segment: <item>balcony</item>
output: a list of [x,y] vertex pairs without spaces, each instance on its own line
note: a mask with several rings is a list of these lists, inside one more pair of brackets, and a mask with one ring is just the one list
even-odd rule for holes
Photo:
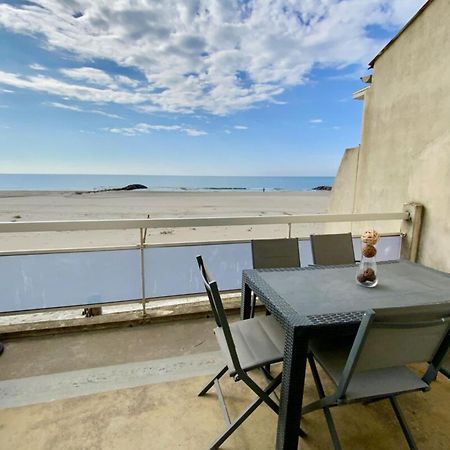
[[[155,246],[145,242],[145,228],[162,224],[149,221],[137,224],[125,224],[139,229],[139,243],[131,248],[53,249],[2,253],[0,264],[22,270],[9,272],[9,281],[15,288],[5,287],[2,298],[1,337],[6,349],[0,360],[0,447],[7,449],[72,449],[84,448],[115,449],[204,449],[224,429],[224,422],[214,391],[201,399],[197,394],[210,375],[220,368],[221,358],[212,330],[214,325],[195,278],[181,276],[179,284],[167,281],[167,274],[172,272],[175,263],[188,264],[193,252],[209,252],[219,278],[225,287],[231,320],[237,320],[240,271],[249,264],[245,241],[180,243],[176,245]],[[403,435],[388,404],[378,402],[366,405],[354,405],[334,410],[334,416],[344,449],[406,449]],[[450,441],[449,422],[450,381],[440,374],[429,392],[403,395],[400,400],[420,449],[446,449]],[[401,212],[390,215],[317,216],[283,218],[287,235],[292,232],[293,223],[302,223],[388,220],[395,221],[397,229],[384,234],[380,248],[386,259],[397,257],[413,245],[407,239],[414,234],[409,214]],[[264,404],[232,436],[222,448],[245,450],[274,448],[277,418]],[[84,285],[76,285],[88,275],[82,267],[103,269],[97,265],[89,265],[89,258],[97,258],[99,254],[106,255],[105,264],[118,265],[114,276],[121,277],[121,267],[127,270],[129,284],[112,298],[99,283],[109,277],[88,279]],[[332,449],[322,412],[316,412],[304,418],[302,425],[309,437],[301,441],[300,449]],[[78,223],[0,224],[1,232],[36,232],[87,227],[119,226],[111,223]],[[231,414],[237,414],[253,399],[250,391],[227,377],[222,384]],[[103,305],[104,315],[88,318],[80,317],[81,307]],[[312,377],[308,371],[305,395],[306,402],[317,399]],[[303,262],[308,265],[308,243],[306,238],[299,243]],[[25,274],[30,289],[21,289],[13,275]],[[213,220],[204,219],[194,226],[218,226]],[[160,264],[148,263],[157,251]],[[5,292],[17,294],[9,304]],[[74,266],[84,275],[73,276]],[[51,271],[49,267],[59,269],[57,278]],[[38,302],[44,298],[50,301],[49,306]],[[129,264],[128,253],[133,253],[133,264]],[[3,270],[2,285],[8,280]],[[189,273],[189,266],[178,269]],[[9,258],[17,258],[12,266]]]
[[[0,441],[3,449],[67,449],[84,448],[119,449],[127,448],[140,449],[204,449],[222,430],[224,425],[221,411],[213,393],[199,399],[196,395],[211,373],[221,364],[212,332],[213,325],[211,319],[195,319],[131,327],[12,339],[6,341],[6,351],[1,358],[0,393]],[[406,448],[404,438],[388,405],[382,402],[364,406],[358,405],[335,409],[334,415],[344,449],[389,449]],[[420,449],[447,449],[450,437],[448,426],[450,419],[450,381],[440,375],[428,394],[416,393],[402,396],[401,403]],[[273,449],[276,430],[276,416],[267,406],[261,406],[227,442],[223,449]],[[316,412],[306,417],[303,423],[309,437],[301,443],[301,449],[332,449],[323,414]],[[228,378],[223,381],[223,389],[232,413],[237,414],[252,399],[248,389]],[[308,373],[305,396],[308,401],[317,397],[312,379]]]

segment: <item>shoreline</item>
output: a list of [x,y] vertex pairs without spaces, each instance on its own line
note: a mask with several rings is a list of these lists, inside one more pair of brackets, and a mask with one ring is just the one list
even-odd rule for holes
[[5,198],[17,197],[56,196],[64,195],[67,196],[86,196],[99,197],[106,194],[115,195],[120,194],[133,196],[172,195],[229,195],[256,195],[301,196],[307,195],[316,196],[324,195],[326,196],[330,195],[330,191],[320,190],[308,190],[300,191],[275,189],[271,190],[267,189],[265,191],[253,189],[228,188],[224,189],[215,188],[206,190],[200,189],[161,190],[152,189],[120,190],[101,190],[97,191],[65,190],[0,190],[0,199]]
[[79,174],[0,174],[0,190],[6,190],[10,191],[21,190],[34,191],[32,190],[47,191],[51,190],[60,191],[97,191],[107,189],[123,189],[129,186],[141,185],[152,191],[167,191],[171,192],[190,191],[237,191],[241,192],[254,191],[293,191],[300,192],[309,191],[318,186],[326,185],[331,186],[335,181],[335,176],[214,176],[204,175],[200,176],[186,175],[113,175],[91,174],[87,175]]
[[244,193],[283,193],[287,194],[292,193],[314,193],[332,190],[322,189],[320,185],[316,188],[301,190],[292,190],[280,188],[258,188],[236,187],[220,187],[198,188],[157,188],[135,189],[129,190],[121,188],[103,188],[87,190],[75,189],[0,189],[0,199],[5,194],[14,194],[23,193],[28,195],[32,195],[58,193],[83,195],[88,194],[98,194],[108,192],[149,193],[209,193],[225,193],[229,192]]

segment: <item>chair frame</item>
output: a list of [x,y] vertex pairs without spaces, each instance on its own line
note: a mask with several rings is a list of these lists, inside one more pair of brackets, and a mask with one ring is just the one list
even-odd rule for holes
[[444,365],[443,364],[446,359],[447,355],[450,362],[450,334],[445,338],[448,342],[447,350],[446,352],[444,344],[438,352],[437,357],[440,362],[440,366],[436,367],[431,364],[429,370],[426,375],[427,376],[427,380],[431,380],[436,378],[439,371],[445,376],[450,379],[450,366]]
[[450,371],[445,368],[441,368],[441,373],[445,375],[446,377],[450,379]]
[[[263,389],[253,380],[241,366],[232,335],[216,282],[212,280],[204,264],[201,256],[197,256],[197,261],[205,288],[207,292],[215,320],[217,325],[222,328],[230,355],[235,370],[234,381],[242,381],[259,397],[249,405],[235,420],[231,420],[219,382],[220,378],[229,370],[228,366],[224,366],[204,387],[197,396],[204,396],[215,385],[216,391],[226,424],[226,430],[210,445],[210,450],[217,449],[250,415],[260,404],[265,403],[277,414],[279,414],[279,406],[270,396],[274,391],[280,384],[282,380],[282,372],[274,377],[262,366],[259,368],[269,383]],[[299,435],[305,436],[305,434],[299,429]]]
[[[335,392],[326,397],[313,354],[309,353],[308,358],[316,388],[320,399],[307,405],[302,410],[302,416],[318,409],[322,409],[329,429],[334,448],[338,450],[342,449],[331,413],[329,408],[351,403],[345,397],[347,389],[357,366],[358,360],[364,348],[364,344],[375,317],[375,312],[371,310],[365,313],[343,370],[341,378]],[[389,322],[377,323],[377,326],[389,328],[406,328],[434,326],[445,321],[447,325],[447,333],[430,363],[426,372],[422,379],[426,384],[430,384],[439,370],[444,357],[450,345],[450,316],[443,319],[436,320],[401,322]],[[355,400],[355,402],[362,402],[366,403],[388,399],[393,409],[410,449],[417,450],[417,446],[396,398],[402,392],[369,398]]]

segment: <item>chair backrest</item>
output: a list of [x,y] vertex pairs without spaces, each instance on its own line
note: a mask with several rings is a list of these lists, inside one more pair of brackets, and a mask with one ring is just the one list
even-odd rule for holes
[[281,268],[300,267],[300,261],[298,239],[296,238],[282,238],[278,239],[268,239],[252,240],[252,250],[253,268],[257,269],[270,268]]
[[196,257],[203,283],[208,296],[215,320],[217,325],[222,329],[230,354],[234,367],[238,373],[241,369],[241,368],[227,318],[220,295],[216,281],[213,281],[205,265],[201,256]]
[[428,306],[400,308],[376,313],[372,311],[366,312],[358,331],[346,364],[338,391],[340,396],[344,395],[353,373],[357,372],[403,366],[413,363],[430,362],[439,366],[441,361],[435,361],[435,355],[444,354],[442,347],[449,345],[450,321],[450,304]]
[[221,326],[220,318],[219,316],[213,295],[212,294],[211,287],[210,285],[213,280],[208,270],[205,265],[201,256],[196,257],[202,280],[207,293],[212,312],[216,323],[220,328]]
[[343,234],[328,234],[318,235],[314,234],[310,236],[313,259],[314,264],[319,265],[330,265],[351,264],[355,263],[355,258],[354,253],[353,242],[351,233],[345,233]]

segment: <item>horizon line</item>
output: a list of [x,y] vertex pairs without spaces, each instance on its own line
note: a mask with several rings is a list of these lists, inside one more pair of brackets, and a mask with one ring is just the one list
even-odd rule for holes
[[281,177],[300,177],[304,178],[327,177],[336,177],[336,175],[209,175],[187,174],[138,174],[116,173],[55,173],[21,172],[8,172],[6,173],[0,173],[0,176],[5,175],[56,175],[79,176],[148,176],[155,176],[178,177],[184,176],[191,177],[233,177],[237,178],[256,177],[276,178]]

